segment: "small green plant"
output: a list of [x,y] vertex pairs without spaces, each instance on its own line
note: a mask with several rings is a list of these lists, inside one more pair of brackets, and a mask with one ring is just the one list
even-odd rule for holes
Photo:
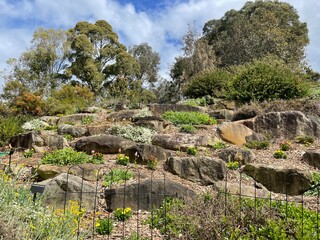
[[34,154],[34,149],[26,149],[25,151],[24,149],[23,156],[26,158],[31,158]]
[[43,129],[46,130],[57,130],[58,126],[56,125],[50,125],[48,126],[47,126]]
[[185,124],[187,125],[182,125],[180,128],[180,132],[186,133],[190,133],[192,134],[196,132],[197,130],[195,127],[189,124]]
[[71,141],[73,140],[73,136],[70,134],[66,134],[64,135],[63,135],[66,140]]
[[308,146],[314,143],[314,138],[312,136],[304,135],[300,135],[302,136],[297,136],[295,139],[296,142]]
[[225,149],[227,147],[226,143],[222,142],[217,142],[213,144],[212,147],[214,149]]
[[30,121],[23,124],[22,127],[24,130],[29,131],[35,130],[39,130],[43,129],[49,125],[45,122],[39,119],[34,119]]
[[239,168],[239,162],[237,161],[229,161],[227,164],[228,169],[233,170],[235,170]]
[[129,157],[124,154],[118,154],[117,158],[116,159],[116,163],[120,165],[127,166],[129,163]]
[[187,148],[187,152],[190,156],[191,155],[195,156],[197,154],[197,150],[196,147],[192,146],[191,146]]
[[172,122],[173,124],[178,125],[188,124],[193,125],[198,125],[203,124],[208,125],[217,124],[217,120],[213,118],[211,118],[208,114],[204,113],[196,112],[181,112],[167,111],[162,115],[164,119],[165,119]]
[[280,149],[283,151],[289,151],[291,147],[291,142],[289,141],[284,141],[280,143]]
[[112,232],[114,225],[114,221],[109,218],[105,218],[96,221],[96,232],[101,235],[110,235],[111,231]]
[[109,187],[111,184],[116,183],[121,183],[134,177],[132,172],[128,170],[118,169],[112,169],[105,177],[104,182],[104,186]]
[[263,141],[251,140],[253,141],[249,141],[243,145],[246,146],[247,148],[254,149],[258,149],[256,150],[262,149],[266,149],[270,146],[270,142],[268,141]]
[[117,208],[114,212],[114,214],[113,212],[115,218],[119,221],[125,221],[129,219],[132,215],[133,214],[131,208],[127,207],[129,208]]
[[92,159],[95,161],[99,162],[103,162],[103,154],[99,152],[94,152],[93,150],[92,155]]
[[318,190],[319,186],[318,186],[320,183],[320,173],[318,172],[312,172],[312,179],[313,185],[312,183],[311,189],[304,193],[305,195],[310,196],[317,196],[318,194]]
[[280,159],[287,159],[287,154],[282,150],[276,150],[273,155],[275,158]]
[[137,232],[133,232],[129,237],[125,238],[125,240],[149,240],[149,238],[147,237],[142,237],[140,234],[139,236]]
[[81,123],[82,121],[82,124],[87,125],[93,122],[94,121],[94,117],[92,116],[86,116],[82,119]]
[[152,170],[156,170],[158,166],[158,159],[156,157],[152,156],[147,160],[147,164],[146,164],[148,169]]

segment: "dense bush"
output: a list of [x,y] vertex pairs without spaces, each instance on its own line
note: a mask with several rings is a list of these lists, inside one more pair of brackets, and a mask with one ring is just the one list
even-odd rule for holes
[[184,95],[193,98],[198,98],[203,97],[208,95],[214,97],[225,97],[229,87],[228,87],[230,82],[232,78],[232,74],[225,70],[219,69],[201,73],[192,78],[186,87],[184,91]]
[[15,108],[17,109],[18,113],[27,114],[36,116],[37,115],[43,115],[44,113],[44,102],[42,98],[42,96],[39,96],[31,93],[25,92],[22,95],[17,97],[14,109]]
[[194,112],[180,112],[168,111],[163,114],[163,118],[171,122],[176,125],[181,125],[185,124],[194,125],[204,124],[208,125],[215,124],[217,123],[216,119],[212,118],[207,114],[206,113]]
[[257,60],[249,64],[237,67],[237,72],[232,83],[232,90],[231,97],[242,102],[259,101],[278,99],[292,99],[306,96],[308,93],[309,87],[304,76],[300,73],[292,71],[289,66],[286,65],[281,61],[271,57],[268,57],[261,60]]

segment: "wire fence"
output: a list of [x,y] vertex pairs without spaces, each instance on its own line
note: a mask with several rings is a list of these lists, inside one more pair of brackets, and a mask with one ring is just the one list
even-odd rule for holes
[[[119,184],[112,182],[106,187],[101,184],[103,177],[110,172],[108,168],[103,167],[98,170],[95,185],[95,190],[88,192],[84,190],[84,169],[79,166],[71,166],[67,173],[66,190],[64,194],[64,209],[65,211],[69,200],[74,200],[79,202],[79,210],[84,207],[84,197],[91,202],[89,222],[83,220],[79,215],[77,233],[77,239],[83,239],[83,233],[86,232],[85,239],[172,239],[167,233],[167,213],[166,204],[162,205],[163,210],[162,228],[161,232],[157,229],[153,228],[154,224],[154,213],[155,209],[160,207],[161,203],[168,198],[181,198],[180,194],[167,190],[168,186],[166,174],[161,174],[153,172],[150,176],[146,176],[140,173],[140,171],[134,167],[126,168],[124,175],[128,175],[130,171],[134,172],[134,181],[129,180],[125,177],[123,182]],[[291,196],[287,194],[287,186],[284,192],[276,193],[266,190],[267,194],[262,195],[258,193],[257,182],[251,179],[251,183],[254,187],[254,191],[248,194],[245,190],[247,183],[248,177],[240,171],[239,177],[236,182],[236,187],[232,192],[229,188],[230,181],[228,172],[224,180],[224,187],[219,188],[220,204],[217,208],[224,206],[223,215],[228,216],[236,213],[228,209],[229,201],[238,201],[239,207],[238,216],[230,216],[235,218],[239,217],[241,220],[246,214],[246,200],[251,199],[253,203],[252,214],[256,220],[260,214],[259,201],[264,201],[264,208],[269,209],[263,213],[265,218],[271,217],[274,208],[280,205],[285,209],[283,215],[279,216],[285,221],[291,216],[290,209],[291,203],[295,203],[301,211],[298,214],[299,222],[301,230],[298,237],[294,237],[291,239],[309,239],[310,233],[306,234],[306,231],[313,231],[312,239],[320,239],[319,220],[319,203],[320,197],[319,184],[312,186],[313,196],[300,195],[296,196]],[[104,218],[109,219],[116,222],[116,227],[109,234],[102,236],[97,233],[98,221]],[[71,191],[69,187],[71,172],[74,168],[80,169],[82,173],[81,188],[77,191]],[[129,208],[134,212],[129,221],[116,221],[114,214],[117,208],[125,209]],[[306,220],[307,209],[311,209],[316,216],[310,224],[310,219]],[[146,219],[149,219],[149,224],[146,224]],[[236,181],[232,181],[234,186]],[[272,180],[270,176],[270,184]]]

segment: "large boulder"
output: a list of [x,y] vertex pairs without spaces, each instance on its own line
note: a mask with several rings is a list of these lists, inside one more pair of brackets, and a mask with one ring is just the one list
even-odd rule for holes
[[95,203],[96,185],[83,180],[82,178],[66,173],[63,173],[51,179],[36,183],[45,187],[44,192],[44,204],[53,206],[61,208],[71,200],[81,202],[81,206],[88,210],[94,209]]
[[152,104],[148,105],[149,108],[152,113],[157,116],[163,116],[161,115],[168,111],[174,111],[179,112],[177,111],[194,112],[204,112],[204,110],[202,108],[198,107],[185,105],[175,104]]
[[132,120],[132,119],[136,114],[140,112],[140,110],[122,110],[120,111],[107,114],[106,119],[112,121],[117,122],[121,121],[125,121]]
[[311,174],[302,171],[294,168],[289,168],[275,167],[266,165],[258,164],[247,164],[243,169],[244,173],[250,176],[269,190],[276,193],[281,193],[291,195],[299,195],[310,189],[312,183],[312,179]]
[[106,154],[114,154],[119,153],[119,150],[122,151],[126,149],[135,145],[135,143],[134,142],[118,136],[110,135],[106,134],[102,134],[100,135],[90,136],[81,138],[77,140],[74,144],[74,148],[78,151],[82,151],[88,153],[89,155],[93,151]]
[[151,157],[155,157],[158,161],[164,161],[167,159],[168,155],[167,151],[164,149],[158,146],[151,145],[145,144],[139,144],[128,148],[124,151],[125,155],[129,156],[131,162],[135,162],[141,164],[146,164],[147,160],[151,158]]
[[236,123],[232,122],[227,122],[229,123],[224,123],[219,126],[217,130],[218,133],[222,139],[233,144],[240,146],[246,143],[246,137],[254,134],[254,131],[247,127],[241,124]]
[[99,119],[99,115],[98,114],[84,113],[80,113],[78,114],[74,114],[60,117],[59,121],[58,122],[59,126],[61,124],[67,124],[71,123],[76,124],[82,124],[84,120],[88,119],[86,118],[91,118],[94,120],[92,121],[97,121]]
[[48,123],[48,124],[52,126],[57,125],[60,118],[61,117],[51,116],[44,116],[39,119],[41,120]]
[[223,180],[226,175],[226,164],[222,160],[218,159],[213,159],[209,157],[169,157],[166,163],[167,169],[168,171],[181,177],[182,178],[205,185],[209,185],[219,180]]
[[151,211],[155,207],[159,207],[163,202],[166,197],[176,197],[180,199],[184,199],[186,202],[190,201],[197,196],[194,191],[179,183],[170,180],[164,179],[148,179],[144,180],[125,185],[115,189],[105,189],[105,199],[107,204],[107,208],[111,210],[115,210],[117,208],[129,207],[135,210],[142,210]]
[[255,132],[266,134],[276,138],[293,139],[297,136],[302,135],[309,135],[315,137],[320,137],[320,125],[315,119],[306,117],[302,112],[298,111],[286,111],[284,112],[270,112],[262,115],[258,115],[255,119],[253,128]]
[[99,123],[101,124],[88,125],[87,127],[88,131],[88,135],[92,136],[93,135],[97,135],[104,134],[108,133],[108,131],[111,127],[112,126],[111,123]]
[[232,183],[224,181],[219,181],[215,183],[214,184],[214,188],[216,191],[228,194],[234,195],[238,195],[255,198],[255,197],[262,198],[267,198],[270,196],[270,192],[264,188],[258,188],[254,186],[250,186],[243,184]]
[[166,149],[175,150],[180,150],[185,151],[188,147],[193,146],[207,146],[211,144],[212,140],[208,135],[192,134],[188,134],[181,133],[177,134],[173,134],[175,135],[167,134],[157,134],[153,136],[152,140],[152,144],[155,145],[159,146]]
[[303,154],[302,159],[302,161],[306,162],[309,165],[318,169],[320,169],[320,151],[318,150],[308,150]]
[[219,158],[220,158],[227,163],[231,161],[231,162],[236,161],[243,165],[247,164],[253,161],[254,157],[254,155],[252,151],[246,149],[236,148],[228,148],[226,149],[221,149],[218,154]]
[[62,124],[58,126],[58,134],[61,135],[69,134],[76,138],[84,136],[89,135],[89,134],[88,130],[86,126],[76,126],[69,124]]
[[166,127],[170,125],[170,123],[166,121],[162,118],[157,116],[148,116],[144,117],[138,117],[133,119],[134,125],[140,126],[152,129],[158,132],[162,132]]
[[44,146],[48,146],[49,148],[54,150],[55,149],[62,149],[68,147],[69,147],[69,145],[66,139],[58,134],[57,132],[43,131],[40,132],[41,135],[40,135],[44,142]]

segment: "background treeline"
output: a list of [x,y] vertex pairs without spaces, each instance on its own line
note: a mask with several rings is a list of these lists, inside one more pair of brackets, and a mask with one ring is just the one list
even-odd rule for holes
[[146,42],[128,48],[121,43],[109,23],[104,20],[99,20],[95,23],[79,22],[69,30],[39,28],[35,32],[29,48],[17,59],[7,60],[8,68],[1,73],[5,83],[1,96],[0,111],[3,115],[14,114],[37,115],[51,115],[76,113],[93,104],[102,107],[108,107],[120,102],[125,102],[131,107],[135,107],[142,103],[153,103],[176,102],[186,98],[224,98],[240,102],[265,101],[276,99],[291,99],[305,97],[316,97],[320,75],[308,66],[305,54],[306,47],[309,43],[307,23],[300,22],[298,13],[289,3],[259,0],[254,2],[247,2],[239,11],[230,10],[220,19],[211,20],[204,24],[202,34],[198,34],[194,24],[190,24],[187,32],[182,40],[183,55],[176,58],[169,71],[171,79],[163,79],[159,74],[160,57]]

